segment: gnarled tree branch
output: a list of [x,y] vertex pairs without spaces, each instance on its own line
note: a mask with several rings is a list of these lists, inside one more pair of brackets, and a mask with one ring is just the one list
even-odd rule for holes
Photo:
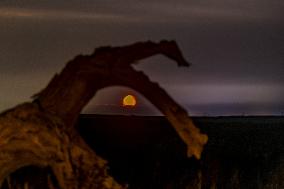
[[88,146],[76,131],[74,125],[82,109],[91,99],[95,95],[97,91],[105,87],[116,85],[121,85],[130,87],[138,91],[147,98],[164,114],[171,123],[181,138],[188,145],[188,156],[192,155],[199,159],[204,145],[207,141],[207,136],[201,133],[188,116],[185,110],[181,107],[157,84],[150,81],[146,75],[133,69],[131,65],[142,59],[158,54],[162,54],[176,61],[179,66],[189,66],[175,42],[171,41],[163,41],[159,43],[154,43],[149,41],[122,47],[106,47],[98,48],[92,55],[78,56],[67,64],[60,74],[56,74],[47,87],[35,96],[33,103],[26,103],[1,114],[0,117],[0,185],[5,177],[21,167],[30,165],[45,166],[50,166],[54,173],[61,188],[76,189],[98,188],[103,189],[116,189],[123,188],[110,177],[106,174],[106,162],[95,154]]

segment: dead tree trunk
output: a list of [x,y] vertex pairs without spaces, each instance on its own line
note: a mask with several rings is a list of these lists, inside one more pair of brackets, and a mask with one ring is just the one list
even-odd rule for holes
[[181,138],[188,145],[188,156],[194,156],[199,159],[204,145],[207,141],[207,136],[203,134],[196,128],[184,109],[182,108],[156,83],[151,82],[146,75],[133,69],[131,65],[142,59],[158,54],[162,54],[172,59],[177,62],[179,66],[189,66],[183,57],[175,42],[171,41],[163,41],[159,43],[148,42],[136,43],[128,46],[120,47],[106,47],[98,48],[92,55],[79,55],[69,62],[60,74],[56,74],[47,87],[35,96],[33,102],[23,104],[0,114],[0,186],[4,179],[19,168],[31,165],[51,168],[61,189],[93,189],[97,188],[104,189],[118,189],[123,187],[114,181],[112,177],[108,176],[106,169],[106,161],[96,155],[94,151],[88,146],[74,128],[74,125],[82,109],[100,89],[110,86],[118,85],[131,87],[141,93],[153,103],[167,118],[171,123]]

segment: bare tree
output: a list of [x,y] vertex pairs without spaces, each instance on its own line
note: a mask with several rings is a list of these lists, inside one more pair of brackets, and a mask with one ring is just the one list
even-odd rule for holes
[[[74,127],[78,117],[82,109],[100,89],[110,86],[126,86],[138,91],[153,103],[166,117],[186,144],[188,148],[188,156],[194,156],[199,160],[204,145],[207,141],[207,136],[201,133],[188,116],[185,110],[181,107],[156,83],[151,82],[147,76],[142,72],[136,71],[131,65],[142,59],[158,54],[162,54],[172,59],[177,62],[178,66],[190,66],[183,57],[177,45],[174,41],[162,41],[158,43],[149,42],[141,42],[122,47],[103,47],[96,49],[94,53],[90,55],[80,55],[71,60],[60,73],[55,75],[46,88],[34,96],[33,102],[24,103],[4,112],[0,116],[0,185],[12,173],[20,168],[32,165],[42,167],[50,167],[54,174],[60,188],[65,189],[93,189],[97,188],[104,189],[118,189],[123,187],[107,174],[106,167],[106,161],[96,155],[94,151],[88,146],[77,132]],[[54,187],[51,182],[50,188]]]

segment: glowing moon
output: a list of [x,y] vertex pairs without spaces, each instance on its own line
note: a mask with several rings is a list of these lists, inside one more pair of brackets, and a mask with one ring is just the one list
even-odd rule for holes
[[122,101],[123,106],[130,106],[134,107],[135,106],[137,102],[135,97],[132,95],[128,95],[123,98],[123,103]]

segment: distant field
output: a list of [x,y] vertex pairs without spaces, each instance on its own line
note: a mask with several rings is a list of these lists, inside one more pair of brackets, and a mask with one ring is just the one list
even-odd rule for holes
[[130,188],[167,188],[184,188],[193,183],[201,185],[203,187],[216,185],[220,188],[269,188],[268,185],[276,183],[278,188],[284,188],[284,184],[282,185],[284,178],[282,167],[284,167],[284,117],[197,117],[193,118],[194,122],[205,133],[209,135],[209,141],[206,147],[201,161],[187,158],[185,146],[164,117],[116,116],[90,115],[81,115],[79,122],[79,130],[86,140],[96,151],[100,155],[109,161],[111,173],[119,180],[123,183],[129,183]]

